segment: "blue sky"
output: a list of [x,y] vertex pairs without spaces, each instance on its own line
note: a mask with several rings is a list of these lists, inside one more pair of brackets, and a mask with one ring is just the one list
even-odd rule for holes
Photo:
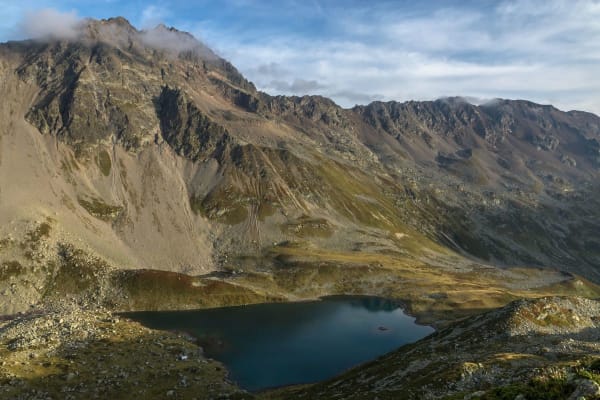
[[277,1],[237,0],[208,1],[176,0],[158,2],[134,0],[22,0],[18,1],[0,0],[0,41],[22,38],[28,34],[27,26],[49,23],[47,18],[38,18],[42,9],[52,10],[57,19],[90,17],[99,18],[122,15],[139,28],[149,28],[161,22],[192,33],[233,64],[260,89],[272,94],[322,94],[347,107],[376,100],[425,100],[457,95],[483,99],[499,97],[522,98],[555,105],[564,110],[577,109],[600,113],[600,0],[525,0],[435,1],[281,0]]

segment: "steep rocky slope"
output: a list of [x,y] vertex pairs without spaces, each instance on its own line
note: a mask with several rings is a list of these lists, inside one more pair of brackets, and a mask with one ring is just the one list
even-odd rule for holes
[[[92,297],[118,308],[165,307],[189,307],[243,301],[304,298],[336,293],[364,293],[400,297],[416,313],[441,315],[447,310],[479,310],[501,305],[514,298],[560,292],[594,296],[598,291],[598,212],[596,190],[600,118],[590,114],[558,110],[526,102],[501,100],[478,107],[457,99],[402,103],[376,103],[347,110],[320,96],[275,97],[259,92],[233,67],[188,34],[163,26],[140,32],[121,17],[107,20],[86,20],[80,26],[80,39],[12,42],[0,45],[0,82],[3,94],[0,148],[0,225],[3,313],[13,313],[51,300],[64,290],[79,300]],[[55,285],[79,269],[87,270],[95,284],[74,284],[55,291]],[[184,296],[165,283],[175,276],[187,283]],[[141,288],[148,288],[164,302],[152,301]],[[71,269],[70,253],[82,255]],[[197,282],[211,280],[210,290]]]
[[432,226],[440,233],[444,233],[448,244],[481,258],[510,264],[523,262],[541,265],[559,265],[563,268],[585,272],[597,280],[598,255],[595,243],[597,228],[595,215],[597,192],[599,118],[595,115],[579,112],[562,112],[550,106],[544,106],[524,101],[497,100],[480,106],[471,105],[457,97],[432,102],[376,103],[354,108],[377,132],[377,140],[369,142],[379,154],[387,154],[382,163],[391,168],[405,166],[404,159],[408,158],[430,174],[443,173],[448,182],[436,207],[442,217]]

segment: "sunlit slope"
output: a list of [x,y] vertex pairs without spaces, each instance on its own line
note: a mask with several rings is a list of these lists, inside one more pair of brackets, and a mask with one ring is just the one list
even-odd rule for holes
[[[153,288],[155,275],[132,271],[122,286],[116,276],[124,270],[169,271],[187,279],[213,272],[224,285],[211,292],[239,287],[243,295],[207,302],[208,293],[196,288],[192,297],[183,296],[184,307],[277,298],[300,298],[343,292],[381,294],[400,297],[425,309],[480,309],[499,305],[534,288],[592,294],[598,281],[598,219],[597,188],[600,123],[597,116],[519,101],[502,100],[476,107],[457,98],[428,102],[376,103],[347,110],[320,96],[274,97],[258,91],[235,68],[184,32],[159,27],[151,34],[191,44],[175,52],[158,46],[122,18],[86,22],[77,41],[16,41],[0,46],[1,83],[6,99],[0,106],[0,221],[1,259],[9,277],[2,284],[8,287],[18,279],[10,311],[19,311],[47,297],[65,259],[65,247],[103,261],[96,275],[106,278],[103,288],[118,287],[114,302],[130,308],[161,306],[141,294],[143,285]],[[448,301],[435,301],[421,295],[435,290],[448,295]],[[486,304],[472,304],[479,295],[493,300]],[[164,298],[163,307],[176,307],[177,300]],[[44,235],[30,234],[47,225]]]

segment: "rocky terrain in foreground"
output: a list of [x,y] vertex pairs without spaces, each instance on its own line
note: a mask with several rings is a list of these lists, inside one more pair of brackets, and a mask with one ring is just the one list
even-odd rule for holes
[[102,310],[83,310],[77,306],[69,309],[40,310],[0,322],[0,399],[129,399],[133,398],[214,399],[220,398],[241,399],[249,397],[226,379],[226,369],[219,363],[205,358],[193,339],[179,334],[151,330]]
[[101,309],[83,311],[80,307],[40,310],[0,321],[0,395],[1,399],[53,399],[124,398],[237,399],[506,399],[514,400],[561,399],[600,399],[600,302],[581,298],[547,297],[533,300],[518,300],[500,309],[464,319],[438,331],[423,339],[325,382],[253,394],[242,391],[227,379],[226,369],[220,364],[205,358],[194,339],[180,334],[151,330]]

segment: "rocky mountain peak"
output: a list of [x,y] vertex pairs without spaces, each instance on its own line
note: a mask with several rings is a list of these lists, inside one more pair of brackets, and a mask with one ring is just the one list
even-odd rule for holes
[[181,53],[188,52],[202,59],[214,61],[220,58],[216,54],[190,33],[178,30],[173,27],[168,27],[162,23],[151,29],[137,30],[125,17],[116,17],[102,20],[88,19],[84,20],[80,27],[80,40],[84,42],[103,43],[110,45],[125,51],[150,51],[157,50],[165,52],[172,56],[177,56]]
[[183,52],[188,52],[201,58],[206,60],[215,61],[220,58],[209,48],[197,39],[189,32],[181,31],[173,27],[168,27],[163,24],[159,24],[155,28],[148,30],[143,30],[138,33],[141,41],[145,46],[168,52],[174,54],[179,54]]
[[120,16],[106,19],[97,19],[89,18],[83,19],[59,32],[45,32],[31,40],[12,42],[4,45],[20,49],[25,53],[59,47],[77,46],[85,48],[92,48],[99,45],[104,45],[139,56],[146,57],[151,56],[158,52],[164,54],[173,59],[183,57],[187,59],[201,60],[214,63],[223,61],[210,49],[190,33],[160,24],[153,28],[139,30],[125,18]]
[[110,45],[123,50],[132,49],[133,46],[140,47],[139,32],[134,26],[130,24],[128,20],[122,17],[116,17],[102,20],[88,19],[82,21],[78,30],[78,36],[68,41],[73,42],[79,42],[88,45],[93,46],[99,43]]

